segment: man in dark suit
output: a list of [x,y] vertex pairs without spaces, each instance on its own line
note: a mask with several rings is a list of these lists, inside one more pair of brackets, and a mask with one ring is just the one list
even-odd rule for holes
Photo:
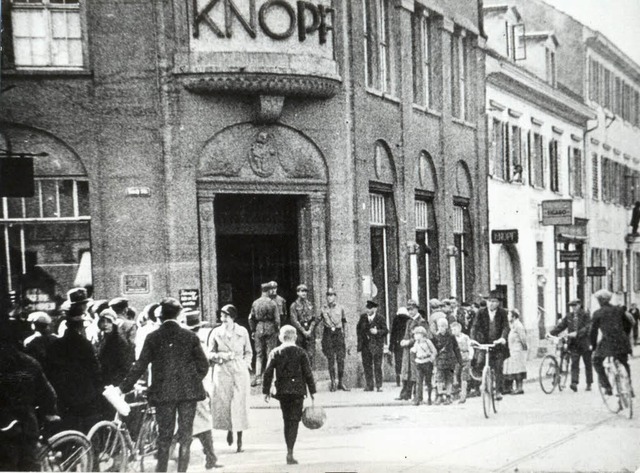
[[506,310],[500,307],[500,297],[499,293],[495,291],[491,291],[487,303],[487,307],[480,309],[475,318],[471,329],[470,338],[481,344],[486,344],[495,343],[496,345],[491,354],[491,365],[495,372],[497,394],[496,399],[501,401],[503,386],[503,368],[504,360],[509,357],[509,351],[507,346],[507,342],[509,330],[509,324]]
[[[610,305],[612,294],[603,288],[594,294],[600,305],[599,309],[594,312],[591,324],[590,338],[592,347],[596,347],[593,357],[593,366],[598,376],[600,384],[604,389],[607,395],[612,395],[612,389],[603,366],[603,362],[606,357],[612,356],[619,360],[625,367],[631,380],[631,375],[627,357],[632,351],[631,345],[628,334],[632,324],[621,307]],[[602,338],[598,344],[598,331],[602,332]]]
[[382,364],[384,343],[388,330],[385,318],[377,313],[378,304],[372,301],[366,301],[366,312],[362,314],[357,325],[357,351],[361,353],[366,385],[364,391],[373,391],[375,375],[375,385],[378,392],[382,392]]
[[148,365],[151,364],[152,383],[148,391],[149,402],[156,407],[156,417],[159,431],[158,442],[158,461],[156,471],[167,472],[170,448],[176,421],[176,413],[178,417],[178,426],[177,439],[180,444],[178,466],[178,472],[187,472],[194,419],[197,401],[204,400],[206,396],[202,381],[209,369],[209,364],[198,337],[195,333],[180,326],[176,319],[183,308],[175,298],[164,298],[160,304],[163,323],[156,331],[150,333],[145,340],[140,356],[119,388],[121,392],[131,391],[134,385],[146,371]]
[[566,329],[568,332],[568,347],[571,354],[571,382],[570,387],[575,393],[579,380],[580,365],[578,365],[582,356],[585,367],[586,384],[587,384],[586,390],[590,392],[593,379],[593,375],[590,340],[590,334],[591,320],[588,312],[584,311],[581,306],[581,301],[576,299],[569,303],[570,310],[571,312],[560,321],[555,328],[550,331],[550,334],[556,336]]
[[279,338],[282,344],[270,352],[266,370],[263,379],[263,393],[265,397],[265,402],[269,402],[271,386],[275,371],[276,377],[276,393],[274,397],[279,400],[282,412],[284,424],[284,434],[287,447],[287,455],[286,460],[287,464],[298,464],[293,455],[293,451],[297,437],[299,423],[302,417],[304,396],[306,398],[307,388],[312,399],[316,391],[315,383],[308,356],[305,350],[296,345],[297,329],[290,325],[285,325],[280,329]]

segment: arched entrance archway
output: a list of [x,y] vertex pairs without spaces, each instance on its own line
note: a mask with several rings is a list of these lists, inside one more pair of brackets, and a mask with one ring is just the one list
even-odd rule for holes
[[504,244],[499,247],[496,266],[494,270],[494,288],[503,294],[503,306],[506,308],[516,308],[523,316],[522,307],[521,267],[519,255],[514,245],[510,244]]
[[205,317],[213,320],[219,307],[227,303],[235,303],[242,317],[247,317],[251,303],[260,293],[260,283],[275,279],[279,284],[279,292],[291,303],[295,298],[295,286],[302,281],[309,286],[312,303],[317,307],[321,304],[326,282],[326,210],[327,166],[320,150],[310,139],[295,129],[279,124],[262,126],[251,123],[233,125],[218,132],[203,146],[198,161],[197,184],[200,231],[202,298]]

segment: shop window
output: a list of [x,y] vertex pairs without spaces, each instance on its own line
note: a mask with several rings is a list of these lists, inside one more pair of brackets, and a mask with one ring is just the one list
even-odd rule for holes
[[[11,0],[9,14],[3,16],[10,19],[10,27],[11,35],[7,35],[2,39],[12,43],[6,45],[11,51],[11,63],[17,67],[68,68],[79,68],[83,66],[83,40],[81,24],[80,0]],[[3,27],[9,26],[7,21]]]
[[2,248],[1,265],[4,269],[0,277],[0,285],[3,292],[14,291],[19,294],[20,309],[26,313],[37,310],[54,311],[59,303],[63,300],[67,290],[75,286],[92,286],[91,263],[91,247],[88,181],[78,178],[59,177],[55,178],[36,178],[34,198],[3,198],[0,210],[0,244]]

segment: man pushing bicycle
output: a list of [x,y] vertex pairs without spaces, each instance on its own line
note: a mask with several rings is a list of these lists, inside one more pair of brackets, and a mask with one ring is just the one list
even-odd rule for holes
[[[631,381],[630,367],[628,363],[628,356],[632,351],[628,334],[631,328],[631,322],[626,316],[624,311],[621,307],[610,305],[612,294],[604,288],[594,294],[601,307],[593,313],[590,337],[592,346],[596,348],[593,357],[593,365],[599,379],[600,384],[604,390],[606,395],[612,395],[612,387],[607,377],[603,364],[605,358],[611,356],[618,360],[625,368]],[[602,334],[602,338],[598,344],[597,340],[599,330]]]

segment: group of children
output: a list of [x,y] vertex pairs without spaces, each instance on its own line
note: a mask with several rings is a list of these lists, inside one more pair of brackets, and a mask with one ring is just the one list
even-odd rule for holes
[[425,327],[417,326],[413,331],[414,344],[410,351],[415,360],[417,371],[416,390],[414,400],[414,405],[420,405],[423,401],[423,394],[425,381],[427,386],[427,404],[431,406],[432,384],[433,371],[435,367],[436,393],[435,404],[451,404],[454,388],[460,391],[459,403],[466,402],[467,386],[470,375],[470,361],[473,355],[473,350],[468,335],[462,333],[461,324],[453,321],[450,328],[446,318],[439,318],[437,322],[437,330],[431,339]]

